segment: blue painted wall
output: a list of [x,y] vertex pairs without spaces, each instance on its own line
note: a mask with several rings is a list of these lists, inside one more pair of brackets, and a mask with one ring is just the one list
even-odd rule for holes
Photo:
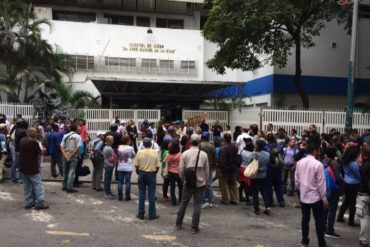
[[[245,83],[244,85],[238,86],[232,86],[217,90],[211,93],[212,96],[224,96],[231,97],[250,96],[254,96],[277,93],[288,94],[297,94],[293,81],[293,76],[291,75],[274,74],[274,75],[265,76]],[[310,95],[322,95],[345,96],[347,91],[347,78],[337,77],[306,76],[302,76],[302,81],[304,89]],[[355,79],[355,96],[370,96],[370,79]]]

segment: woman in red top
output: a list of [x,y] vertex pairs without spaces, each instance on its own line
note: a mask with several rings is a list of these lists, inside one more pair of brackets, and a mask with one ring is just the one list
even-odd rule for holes
[[179,165],[181,157],[179,142],[177,139],[173,139],[169,146],[169,153],[164,160],[165,163],[166,161],[166,168],[168,171],[170,183],[170,192],[172,204],[174,206],[178,205],[177,204],[177,200],[175,191],[176,189],[176,184],[177,184],[179,191],[179,195],[178,202],[181,203],[182,197],[183,183],[180,178],[179,175]]

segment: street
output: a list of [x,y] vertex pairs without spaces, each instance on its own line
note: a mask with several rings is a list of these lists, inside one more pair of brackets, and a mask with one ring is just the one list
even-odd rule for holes
[[[176,215],[178,207],[171,206],[171,204],[162,200],[162,187],[157,185],[157,207],[160,218],[151,222],[147,218],[143,221],[136,219],[138,203],[138,196],[137,185],[132,185],[132,200],[128,202],[106,199],[103,192],[97,192],[92,190],[86,181],[76,194],[68,194],[62,191],[60,181],[50,181],[44,182],[46,198],[50,205],[50,210],[24,210],[23,205],[23,186],[10,182],[0,185],[0,206],[1,210],[0,231],[0,247],[25,246],[163,246],[245,246],[274,247],[297,246],[300,241],[300,210],[293,206],[297,201],[297,197],[289,197],[285,208],[276,207],[272,209],[272,216],[262,215],[258,216],[254,214],[253,207],[241,203],[237,206],[229,205],[222,205],[217,203],[220,199],[220,192],[215,188],[215,192],[217,207],[202,209],[200,233],[196,235],[191,234],[190,228],[192,204],[189,205],[182,231],[174,228]],[[357,246],[359,227],[350,227],[342,223],[335,223],[336,232],[342,236],[340,239],[327,239],[329,246]],[[311,217],[310,238],[311,246],[317,245],[314,223]],[[112,184],[112,190],[116,193],[116,184]],[[50,168],[43,166],[44,173]]]

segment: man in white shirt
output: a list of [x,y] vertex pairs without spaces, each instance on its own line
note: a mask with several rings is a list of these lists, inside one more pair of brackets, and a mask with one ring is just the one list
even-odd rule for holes
[[243,133],[238,136],[236,141],[235,144],[235,145],[238,149],[238,154],[240,154],[245,147],[244,137],[245,139],[249,138],[253,139],[249,134],[249,130],[245,128],[243,128]]

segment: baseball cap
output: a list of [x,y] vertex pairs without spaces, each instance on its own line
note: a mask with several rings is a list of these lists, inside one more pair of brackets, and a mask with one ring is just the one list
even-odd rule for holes
[[209,132],[205,131],[204,130],[201,134],[201,138],[204,139],[208,139],[209,137]]

